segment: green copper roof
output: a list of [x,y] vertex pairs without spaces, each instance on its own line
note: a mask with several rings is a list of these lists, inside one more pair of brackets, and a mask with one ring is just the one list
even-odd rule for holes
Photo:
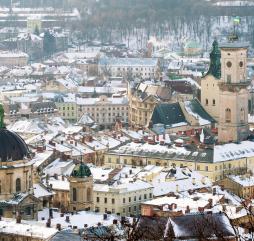
[[86,164],[82,163],[81,163],[77,165],[76,166],[72,172],[71,176],[80,178],[89,177],[92,175],[90,169]]
[[213,43],[213,48],[211,53],[210,54],[210,65],[209,69],[207,73],[207,75],[210,74],[214,76],[215,78],[220,79],[221,77],[221,64],[220,60],[221,58],[221,54],[218,43],[216,40]]
[[0,103],[0,128],[4,128],[5,127],[4,122],[4,109],[2,105]]

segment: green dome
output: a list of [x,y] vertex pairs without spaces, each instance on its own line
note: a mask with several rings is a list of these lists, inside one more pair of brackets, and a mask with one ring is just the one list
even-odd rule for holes
[[184,48],[187,49],[191,48],[196,49],[201,49],[201,47],[197,42],[193,41],[189,41],[185,44]]
[[71,176],[74,177],[82,178],[86,177],[90,177],[92,174],[90,169],[86,164],[82,163],[81,163],[77,165],[76,166],[72,172]]

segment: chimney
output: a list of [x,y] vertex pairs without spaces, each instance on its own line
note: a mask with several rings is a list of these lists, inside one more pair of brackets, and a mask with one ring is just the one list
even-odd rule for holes
[[130,169],[129,172],[130,176],[132,173],[132,169]]
[[107,213],[103,214],[103,220],[107,220],[107,214],[105,214]]
[[196,185],[196,178],[192,178],[192,184],[195,185]]
[[117,219],[114,219],[113,222],[114,225],[117,225],[118,222]]
[[58,174],[55,173],[54,176],[55,179],[58,180]]
[[189,213],[190,213],[190,207],[187,205],[185,212],[186,214]]
[[61,224],[58,223],[56,226],[56,227],[60,232],[61,230]]
[[16,217],[16,223],[19,224],[21,223],[21,215],[19,213]]
[[176,184],[176,192],[179,192],[179,186],[180,185]]
[[65,220],[66,222],[70,222],[70,217],[68,216],[66,216]]
[[217,195],[216,194],[216,190],[215,186],[212,190],[213,196]]
[[201,180],[202,184],[205,185],[206,183],[206,178],[203,176]]
[[51,219],[49,218],[46,223],[46,227],[50,228],[51,226]]

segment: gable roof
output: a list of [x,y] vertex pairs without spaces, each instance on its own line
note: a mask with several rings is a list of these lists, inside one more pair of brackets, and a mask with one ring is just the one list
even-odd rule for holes
[[197,214],[192,214],[181,216],[168,218],[170,219],[170,224],[172,227],[173,232],[173,236],[178,239],[185,240],[201,238],[207,238],[218,237],[216,238],[234,237],[236,236],[235,232],[227,216],[223,213],[210,213],[212,214],[204,213],[195,213]]
[[156,105],[156,106],[152,115],[152,119],[151,119],[153,124],[163,124],[166,126],[172,126],[176,125],[180,123],[186,123],[187,126],[187,120],[186,120],[179,103],[167,104],[169,103],[163,103]]

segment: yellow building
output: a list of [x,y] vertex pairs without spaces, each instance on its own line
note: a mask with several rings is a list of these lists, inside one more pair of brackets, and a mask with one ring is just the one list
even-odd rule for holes
[[60,116],[65,120],[71,121],[72,122],[76,122],[77,120],[77,105],[75,97],[74,98],[68,97],[57,96],[55,103],[59,112]]
[[136,215],[140,214],[141,208],[141,203],[148,200],[152,200],[153,186],[150,184],[141,180],[126,182],[126,180],[123,182],[120,180],[111,185],[105,184],[94,184],[94,210],[98,212],[105,213],[109,213],[107,212],[119,214],[125,216]]
[[112,150],[105,154],[105,165],[114,168],[126,165],[139,166],[152,165],[170,167],[174,165],[181,167],[185,166],[192,170],[198,171],[201,174],[209,178],[213,181],[222,180],[227,174],[241,174],[246,173],[247,170],[251,170],[254,166],[254,143],[249,141],[245,141],[239,144],[231,143],[223,145],[216,145],[213,149],[205,148],[191,148],[179,147],[175,145],[170,146],[157,144],[153,145],[146,143],[145,144],[139,143],[130,143],[113,150]]
[[254,177],[247,174],[245,175],[237,176],[231,175],[227,176],[224,180],[223,179],[220,183],[224,188],[230,191],[240,197],[246,199],[246,198],[253,199],[254,197]]
[[129,82],[128,88],[129,110],[129,125],[135,127],[147,127],[151,119],[153,111],[155,107],[158,103],[170,101],[171,97],[171,90],[169,87],[163,86],[161,84],[156,84],[152,85],[151,83],[141,83],[134,87]]

